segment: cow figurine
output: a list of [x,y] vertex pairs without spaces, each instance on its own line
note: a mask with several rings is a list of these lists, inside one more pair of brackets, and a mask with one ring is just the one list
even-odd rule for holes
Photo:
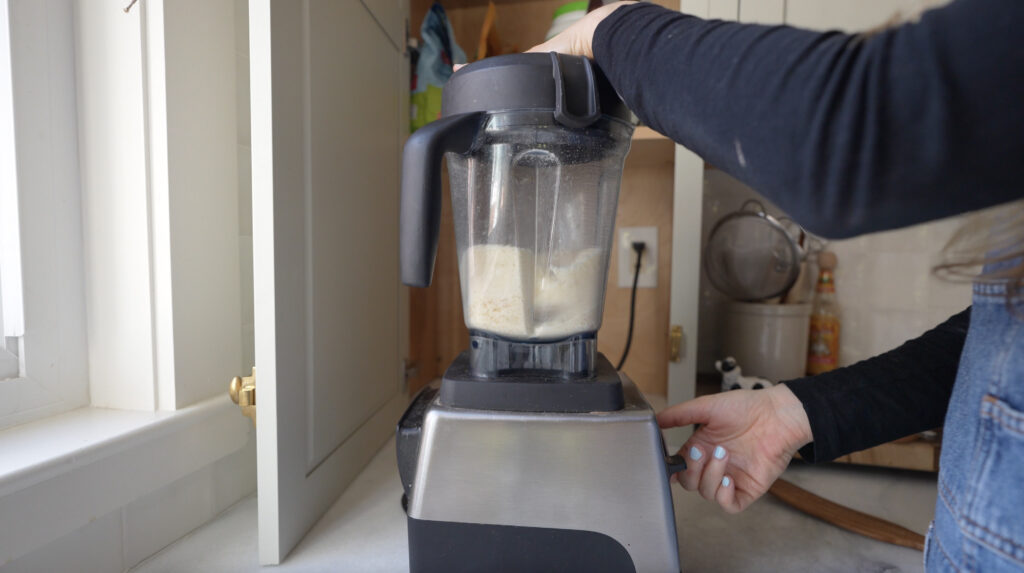
[[722,374],[721,391],[725,391],[741,389],[754,390],[767,388],[773,386],[774,383],[764,378],[752,376],[743,376],[740,367],[732,356],[715,362],[715,367]]

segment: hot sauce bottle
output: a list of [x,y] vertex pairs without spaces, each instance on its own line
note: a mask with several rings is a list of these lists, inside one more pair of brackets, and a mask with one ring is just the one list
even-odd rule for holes
[[815,289],[815,293],[810,321],[810,331],[807,364],[807,375],[814,375],[830,371],[838,367],[840,330],[839,311],[835,290],[834,270],[837,264],[837,257],[833,252],[823,251],[818,255],[819,275]]

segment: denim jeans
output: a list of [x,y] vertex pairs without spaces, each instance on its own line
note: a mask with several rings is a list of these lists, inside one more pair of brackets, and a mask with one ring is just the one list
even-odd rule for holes
[[1016,317],[1005,305],[1005,288],[1000,285],[975,285],[971,321],[945,423],[942,449],[935,518],[929,530],[925,551],[925,569],[930,572],[965,571],[997,572],[1006,571],[1024,571],[1024,319]]

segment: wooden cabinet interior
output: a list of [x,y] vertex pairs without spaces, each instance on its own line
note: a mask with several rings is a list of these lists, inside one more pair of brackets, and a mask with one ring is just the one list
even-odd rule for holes
[[[554,10],[570,0],[496,0],[496,27],[504,44],[518,51],[523,51],[544,41],[544,37],[551,24]],[[458,44],[473,61],[488,6],[487,0],[442,0],[441,5],[445,8],[448,18],[452,25]],[[410,0],[410,34],[418,37],[422,20],[435,0]],[[669,0],[656,0],[655,3],[677,10],[680,2]]]
[[[615,233],[620,226],[656,226],[658,230],[658,284],[656,288],[639,289],[637,296],[633,345],[624,369],[644,392],[665,396],[668,371],[668,345],[675,146],[672,142],[649,128],[641,127],[636,131],[623,175]],[[410,289],[410,357],[416,366],[416,374],[409,379],[409,391],[414,392],[440,375],[456,355],[468,346],[468,333],[464,324],[447,177],[444,172],[445,194],[438,254],[432,286],[425,289]],[[497,2],[497,27],[503,44],[521,51],[541,42],[551,23],[553,11],[567,0],[506,1]],[[613,363],[618,360],[624,347],[628,324],[630,289],[617,287],[617,255],[613,247],[602,327],[598,334],[599,348]],[[459,44],[472,60],[475,53],[488,4],[478,0],[446,0],[442,2]],[[409,32],[418,36],[421,23],[432,2],[428,0],[412,0]],[[662,1],[664,5],[678,9],[678,3]]]

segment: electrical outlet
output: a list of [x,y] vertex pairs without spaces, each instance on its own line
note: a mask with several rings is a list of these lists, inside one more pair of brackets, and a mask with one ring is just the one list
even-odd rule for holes
[[658,250],[657,227],[623,227],[619,229],[616,245],[618,257],[618,287],[623,288],[631,288],[636,267],[636,252],[632,246],[633,242],[641,241],[645,243],[645,248],[642,256],[640,273],[638,279],[638,288],[655,288],[657,284],[657,272]]

